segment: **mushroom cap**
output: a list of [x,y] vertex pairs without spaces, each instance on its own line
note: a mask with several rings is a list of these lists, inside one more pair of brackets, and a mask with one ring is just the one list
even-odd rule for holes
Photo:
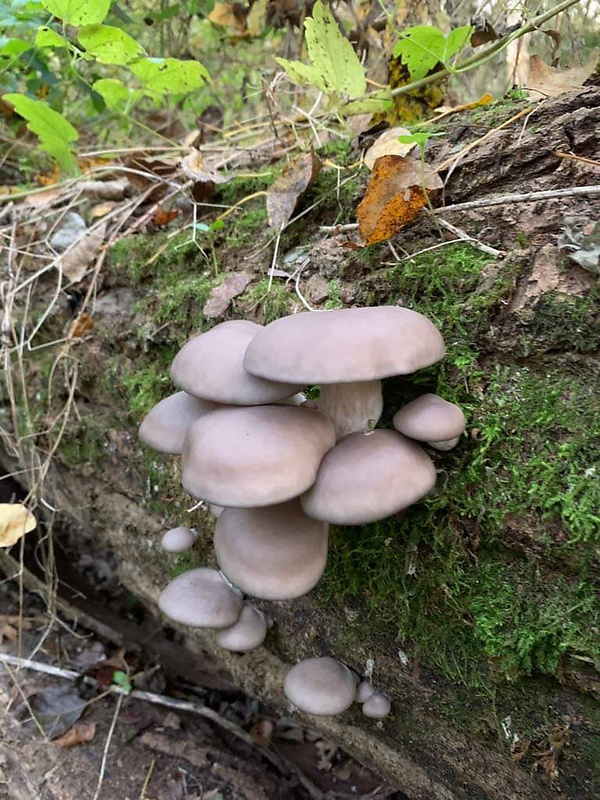
[[218,408],[217,404],[190,395],[182,390],[162,400],[146,415],[139,429],[139,437],[143,443],[160,452],[178,455],[182,452],[183,442],[188,429],[198,418]]
[[356,691],[356,684],[352,672],[340,662],[335,659],[327,657],[318,657],[303,661],[293,666],[286,676],[283,689],[285,695],[297,708],[308,713],[316,715],[333,715],[338,714],[350,707],[354,700]]
[[194,627],[209,628],[222,628],[232,626],[239,617],[242,604],[241,597],[227,585],[220,573],[210,568],[197,568],[177,576],[159,595],[158,604],[161,611],[172,620]]
[[185,526],[180,526],[169,530],[163,536],[161,542],[162,549],[167,552],[176,553],[185,551],[192,547],[197,535],[193,530]]
[[224,649],[236,652],[248,652],[260,646],[266,637],[267,627],[265,616],[251,605],[244,605],[239,618],[231,627],[221,630],[217,636],[217,644]]
[[244,369],[243,360],[247,346],[257,333],[262,330],[262,326],[249,321],[233,320],[222,323],[189,341],[176,356],[171,366],[171,378],[175,384],[190,394],[220,403],[238,405],[255,405],[275,402],[293,395],[303,387],[294,380],[288,384],[268,381],[251,375]]
[[347,436],[328,452],[321,464],[315,484],[300,499],[305,512],[311,517],[340,525],[354,525],[370,523],[389,516],[417,502],[433,488],[436,480],[436,468],[422,448],[394,431],[378,429],[370,433],[355,433]]
[[356,691],[356,696],[355,700],[359,703],[363,703],[371,697],[376,691],[372,684],[368,681],[362,681],[359,685]]
[[245,509],[226,508],[218,519],[214,539],[215,555],[220,568],[227,578],[245,593],[255,597],[273,600],[291,599],[305,594],[315,586],[325,569],[327,558],[328,524],[308,518],[304,513],[298,498],[286,503],[261,508]]
[[318,383],[322,384],[357,382],[410,373],[434,363],[443,357],[445,348],[442,337],[433,323],[417,312],[404,308],[392,306],[382,306],[301,313],[276,320],[267,326],[253,338],[246,351],[244,366],[251,374],[271,380],[299,381],[305,384]]
[[214,504],[209,504],[209,509],[211,513],[214,517],[218,519],[224,511],[224,507]]
[[458,406],[434,394],[425,394],[412,401],[398,411],[393,418],[394,427],[405,436],[420,441],[450,441],[464,432],[466,423],[464,414]]
[[391,702],[386,696],[376,690],[362,705],[362,713],[367,717],[378,719],[388,716],[391,710]]
[[182,486],[193,496],[224,507],[259,507],[283,502],[299,495],[314,483],[322,456],[335,444],[335,434],[332,422],[320,412],[298,407],[273,405],[243,408],[237,407],[221,408],[202,418],[190,428],[184,443],[182,463]]

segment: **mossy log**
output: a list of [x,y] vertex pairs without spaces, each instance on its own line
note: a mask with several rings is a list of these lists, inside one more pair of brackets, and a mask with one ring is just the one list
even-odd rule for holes
[[[507,254],[496,260],[465,243],[450,245],[395,263],[386,243],[362,250],[344,247],[344,234],[325,237],[319,225],[351,221],[365,181],[363,173],[344,184],[337,198],[303,217],[282,240],[282,254],[303,246],[310,257],[302,286],[316,276],[326,284],[316,307],[400,303],[426,314],[439,326],[449,346],[445,361],[411,381],[387,380],[385,425],[400,404],[428,390],[459,404],[468,416],[468,434],[454,452],[435,455],[441,482],[435,494],[397,519],[333,532],[329,565],[320,587],[296,602],[258,604],[276,620],[263,648],[241,657],[216,649],[212,633],[182,631],[201,663],[248,692],[285,709],[281,688],[286,670],[299,658],[333,654],[362,673],[373,659],[375,683],[393,697],[393,715],[381,725],[352,710],[339,718],[308,721],[363,761],[371,763],[413,800],[542,800],[555,791],[564,798],[592,798],[600,793],[600,678],[600,620],[598,566],[600,534],[599,278],[566,261],[555,245],[561,229],[599,220],[599,200],[552,200],[452,216],[452,222]],[[83,551],[104,559],[120,583],[155,612],[157,595],[170,576],[197,564],[213,564],[211,518],[202,512],[187,513],[191,502],[180,489],[177,458],[149,453],[137,444],[136,427],[146,410],[171,391],[167,365],[189,335],[215,323],[201,315],[209,291],[242,262],[251,242],[265,240],[263,208],[258,200],[215,238],[218,276],[184,235],[149,266],[148,257],[159,248],[158,236],[136,235],[114,248],[97,298],[94,333],[79,346],[81,377],[76,396],[78,414],[51,466],[45,496],[59,511],[64,527],[59,543],[74,564]],[[444,190],[447,204],[502,193],[597,183],[597,166],[555,154],[567,151],[594,160],[600,152],[600,89],[544,103],[458,160]],[[228,317],[268,321],[298,308],[294,286],[280,281],[267,295],[264,278],[271,256],[265,249],[243,265],[256,279],[236,301]],[[517,112],[520,105],[500,104],[457,119],[437,154],[446,158]],[[201,531],[191,554],[168,558],[159,549],[160,532],[173,525],[190,523]],[[415,253],[440,242],[435,224],[422,217],[402,232],[398,244]],[[40,392],[53,363],[33,353],[31,391]],[[324,170],[306,205],[337,189],[337,175]],[[355,160],[350,148],[336,145],[327,152],[340,164]],[[559,761],[553,742],[558,730],[570,740]]]

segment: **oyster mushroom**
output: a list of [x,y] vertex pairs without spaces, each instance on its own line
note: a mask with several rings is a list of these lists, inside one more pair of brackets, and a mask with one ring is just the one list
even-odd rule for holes
[[323,455],[336,443],[333,425],[323,413],[304,408],[272,405],[242,408],[238,407],[221,408],[202,418],[192,425],[185,439],[182,456],[182,485],[190,494],[209,503],[230,508],[248,508],[277,504],[298,496],[313,484]]
[[255,597],[273,600],[291,599],[305,594],[316,585],[326,567],[328,536],[328,524],[311,519],[303,512],[300,502],[296,499],[285,503],[262,508],[246,509],[226,508],[218,519],[214,539],[215,554],[220,568],[228,580],[245,593]]
[[159,402],[145,417],[139,429],[139,437],[142,442],[157,451],[176,455],[181,454],[185,436],[189,428],[197,419],[219,407],[216,403],[201,399],[190,395],[182,391],[168,397]]
[[254,376],[273,381],[299,381],[304,385],[321,384],[321,392],[318,407],[333,420],[338,440],[353,432],[370,430],[380,418],[383,407],[381,379],[389,376],[408,374],[434,363],[443,357],[445,349],[441,335],[433,323],[417,312],[402,307],[382,306],[301,313],[276,320],[257,333],[247,347],[244,359],[245,369]]
[[316,715],[337,715],[350,707],[354,700],[356,691],[356,684],[353,673],[339,661],[328,657],[317,657],[300,662],[290,669],[284,681],[284,695],[300,710]]
[[191,548],[197,536],[196,531],[185,526],[179,526],[168,531],[164,534],[161,540],[161,547],[165,552],[176,553],[182,552]]
[[456,445],[465,429],[466,422],[463,412],[457,405],[453,404],[434,394],[425,394],[412,401],[398,411],[393,418],[394,427],[401,433],[412,439],[426,442],[438,450],[450,450]]
[[367,717],[378,719],[381,719],[389,715],[391,708],[391,703],[388,697],[381,693],[375,690],[371,696],[362,704],[362,713]]
[[161,593],[158,599],[159,608],[166,616],[175,621],[192,627],[209,628],[225,628],[234,624],[240,616],[242,603],[240,594],[229,587],[219,572],[209,568],[197,568],[182,574],[173,579]]
[[435,486],[436,472],[434,464],[421,447],[394,431],[379,429],[368,434],[354,433],[346,437],[326,454],[319,469],[316,482],[301,498],[302,507],[309,517],[338,525],[361,525],[383,519],[415,503],[427,494]]
[[244,605],[237,621],[231,626],[220,631],[216,640],[218,645],[223,648],[235,652],[248,652],[260,646],[266,637],[267,627],[265,616],[251,605]]

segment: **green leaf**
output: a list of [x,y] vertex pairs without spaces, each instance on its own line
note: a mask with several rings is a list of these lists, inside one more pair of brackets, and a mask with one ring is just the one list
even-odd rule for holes
[[351,101],[342,106],[340,110],[343,116],[350,116],[371,113],[369,114],[384,113],[392,109],[394,104],[390,86],[376,91],[368,95],[363,98]]
[[463,47],[467,44],[474,29],[474,26],[470,25],[466,25],[452,30],[446,37],[446,41],[444,57],[444,62],[447,62],[452,56],[461,51]]
[[67,24],[77,26],[101,23],[106,16],[110,8],[111,0],[42,0],[42,4],[47,11]]
[[329,8],[320,0],[314,4],[312,17],[305,20],[306,39],[311,66],[306,65],[301,62],[276,59],[294,83],[301,85],[308,83],[328,94],[338,93],[350,98],[361,98],[366,92],[365,71],[348,39],[343,36]]
[[132,94],[128,88],[118,79],[100,79],[94,82],[92,88],[101,95],[107,107],[112,110],[126,111],[132,100]]
[[100,24],[84,26],[78,34],[78,39],[82,46],[101,63],[123,65],[135,60],[142,54],[143,48],[130,36],[118,28]]
[[286,59],[277,57],[275,60],[284,69],[291,81],[297,85],[313,85],[323,92],[327,92],[328,88],[319,72],[314,66],[306,65],[301,62],[295,61],[290,61]]
[[36,33],[35,40],[35,46],[39,48],[51,47],[60,48],[69,48],[69,42],[63,37],[49,27],[39,27]]
[[419,80],[431,72],[439,62],[446,64],[451,57],[461,50],[468,40],[472,30],[472,26],[463,26],[453,30],[446,36],[436,26],[418,25],[406,29],[401,32],[401,38],[396,44],[393,51],[393,56],[400,59],[407,67],[412,80]]
[[132,685],[129,677],[124,671],[118,670],[113,673],[113,683],[123,689],[124,692],[128,693],[132,691]]
[[27,127],[40,138],[40,148],[56,159],[62,169],[68,172],[77,172],[77,163],[71,149],[71,143],[78,139],[78,134],[75,128],[63,117],[42,101],[34,99],[22,94],[5,94],[2,99],[12,104],[20,115],[27,120]]
[[24,52],[31,49],[31,43],[30,43],[18,38],[14,38],[0,37],[0,56],[9,57],[17,56]]
[[189,60],[180,60],[173,58],[144,58],[131,65],[131,70],[141,82],[145,93],[152,97],[168,94],[179,94],[191,92],[203,86],[211,80],[208,71],[200,62]]

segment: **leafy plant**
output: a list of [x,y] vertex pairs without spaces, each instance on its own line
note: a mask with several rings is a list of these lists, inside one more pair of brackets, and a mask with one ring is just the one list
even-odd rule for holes
[[469,25],[455,28],[446,35],[435,26],[423,25],[418,25],[406,29],[401,32],[401,37],[394,47],[393,54],[395,58],[400,58],[407,68],[412,80],[417,80],[424,77],[440,63],[449,68],[449,60],[461,50],[468,41],[473,30],[473,26]]
[[131,692],[133,687],[129,676],[125,672],[120,670],[116,670],[113,674],[113,683],[120,688],[127,694]]
[[349,40],[343,36],[329,8],[320,0],[316,1],[312,17],[305,20],[305,33],[310,65],[297,61],[291,61],[281,58],[276,59],[294,83],[301,85],[311,84],[327,95],[336,95],[341,99],[354,99],[362,97],[366,91],[366,82],[365,71]]

